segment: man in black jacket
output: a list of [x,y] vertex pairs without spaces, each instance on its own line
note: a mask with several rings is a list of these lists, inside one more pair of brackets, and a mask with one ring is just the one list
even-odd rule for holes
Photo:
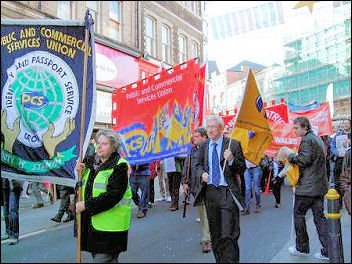
[[[183,169],[181,182],[183,186],[184,193],[188,195],[191,194],[195,197],[199,194],[202,188],[202,183],[201,178],[197,175],[196,170],[196,161],[199,143],[200,144],[208,139],[207,132],[205,128],[196,128],[193,137],[193,147],[190,154],[187,157]],[[211,242],[209,226],[206,210],[204,202],[199,203],[198,201],[195,201],[194,206],[197,207],[199,213],[201,225],[202,237],[201,242],[202,246],[202,250],[205,254],[211,251]]]
[[310,207],[313,212],[314,222],[317,228],[319,239],[323,247],[320,252],[316,253],[314,257],[324,260],[329,260],[328,256],[329,240],[327,222],[323,212],[324,206],[324,196],[327,192],[327,179],[324,150],[325,146],[321,138],[313,133],[308,119],[304,117],[299,117],[294,120],[294,130],[298,137],[302,137],[298,152],[297,154],[291,153],[288,148],[283,147],[280,151],[288,160],[291,164],[295,164],[299,166],[300,175],[295,192],[294,217],[294,222],[296,234],[296,247],[289,247],[289,253],[293,255],[308,255],[309,251],[309,239],[306,227],[305,218],[306,213]]
[[[214,115],[208,118],[207,123],[207,131],[209,138],[206,142],[200,144],[196,166],[198,175],[203,180],[203,188],[199,195],[196,197],[196,201],[204,199],[208,218],[212,242],[212,248],[217,263],[226,262],[231,263],[235,263],[239,262],[239,250],[238,241],[240,233],[239,216],[239,210],[238,206],[243,207],[245,201],[241,195],[239,183],[239,175],[245,170],[245,161],[239,141],[232,141],[229,150],[228,148],[230,139],[223,136],[221,132],[224,125],[221,117]],[[234,199],[234,195],[241,204],[237,205]],[[225,161],[226,165],[223,173],[223,168]]]

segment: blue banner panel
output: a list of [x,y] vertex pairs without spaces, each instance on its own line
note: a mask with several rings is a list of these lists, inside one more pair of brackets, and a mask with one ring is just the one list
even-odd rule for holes
[[83,77],[84,51],[88,50],[87,81],[87,102],[91,102],[86,106],[84,150],[86,149],[93,128],[95,116],[95,92],[94,45],[94,37],[90,29],[89,34],[89,46],[85,46],[85,23],[77,23],[70,24],[68,20],[65,26],[65,21],[56,22],[52,20],[30,20],[25,23],[8,20],[2,21],[1,31],[1,172],[15,178],[44,181],[69,185],[74,185],[76,178],[74,168],[79,155],[79,146]]

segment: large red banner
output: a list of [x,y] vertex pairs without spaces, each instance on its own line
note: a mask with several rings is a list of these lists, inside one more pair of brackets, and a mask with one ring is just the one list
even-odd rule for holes
[[270,125],[273,123],[287,123],[289,122],[288,113],[288,108],[287,104],[283,103],[282,103],[268,107],[265,107],[266,115]]
[[191,147],[191,138],[194,114],[194,99],[198,86],[196,76],[199,71],[199,66],[194,59],[183,64],[173,67],[172,70],[165,70],[160,73],[120,89],[116,89],[112,97],[113,105],[112,115],[114,124],[113,129],[118,132],[122,149],[122,151],[131,164],[140,164],[149,162],[187,153]]
[[324,136],[333,134],[332,124],[329,105],[328,103],[324,102],[325,103],[321,103],[321,106],[314,110],[310,110],[305,112],[301,112],[297,113],[293,112],[289,112],[289,116],[290,122],[296,118],[299,117],[304,117],[308,118],[312,127],[312,130],[318,134],[320,136]]
[[197,96],[195,114],[195,127],[199,127],[202,126],[203,122],[204,110],[205,104],[204,106],[205,96],[205,78],[206,68],[206,64],[204,64],[201,68],[200,66],[199,72],[197,75],[198,88],[197,92]]
[[[308,118],[312,126],[312,130],[320,136],[331,135],[333,132],[330,111],[328,103],[322,103],[321,106],[316,109],[297,113],[288,111],[287,103],[283,103],[265,108],[265,109],[273,135],[273,140],[269,147],[265,152],[268,156],[274,156],[277,151],[284,145],[297,151],[300,143],[300,138],[297,137],[293,129],[293,119],[304,116]],[[235,123],[235,119],[236,115],[231,115],[227,116],[222,116],[224,123],[224,132],[231,131]]]

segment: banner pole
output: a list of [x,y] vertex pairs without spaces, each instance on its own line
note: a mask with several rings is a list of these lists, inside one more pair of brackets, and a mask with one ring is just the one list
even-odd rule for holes
[[[87,76],[88,50],[89,46],[89,30],[88,32],[89,26],[89,10],[86,11],[85,20],[86,24],[85,29],[85,47],[84,52],[83,75],[82,93],[81,112],[80,128],[79,149],[79,162],[82,163],[83,159],[83,154],[84,132],[85,123],[86,105],[86,98]],[[81,213],[77,213],[77,263],[81,263]],[[78,172],[78,193],[77,202],[81,201],[81,185],[82,173]]]

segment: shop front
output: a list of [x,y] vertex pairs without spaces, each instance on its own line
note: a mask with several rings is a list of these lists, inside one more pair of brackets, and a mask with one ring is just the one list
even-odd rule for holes
[[95,129],[106,128],[111,128],[112,93],[115,89],[137,81],[142,78],[145,78],[158,72],[159,67],[140,58],[132,56],[126,53],[96,42],[95,44],[96,60],[96,81],[97,89],[96,118],[94,127]]

